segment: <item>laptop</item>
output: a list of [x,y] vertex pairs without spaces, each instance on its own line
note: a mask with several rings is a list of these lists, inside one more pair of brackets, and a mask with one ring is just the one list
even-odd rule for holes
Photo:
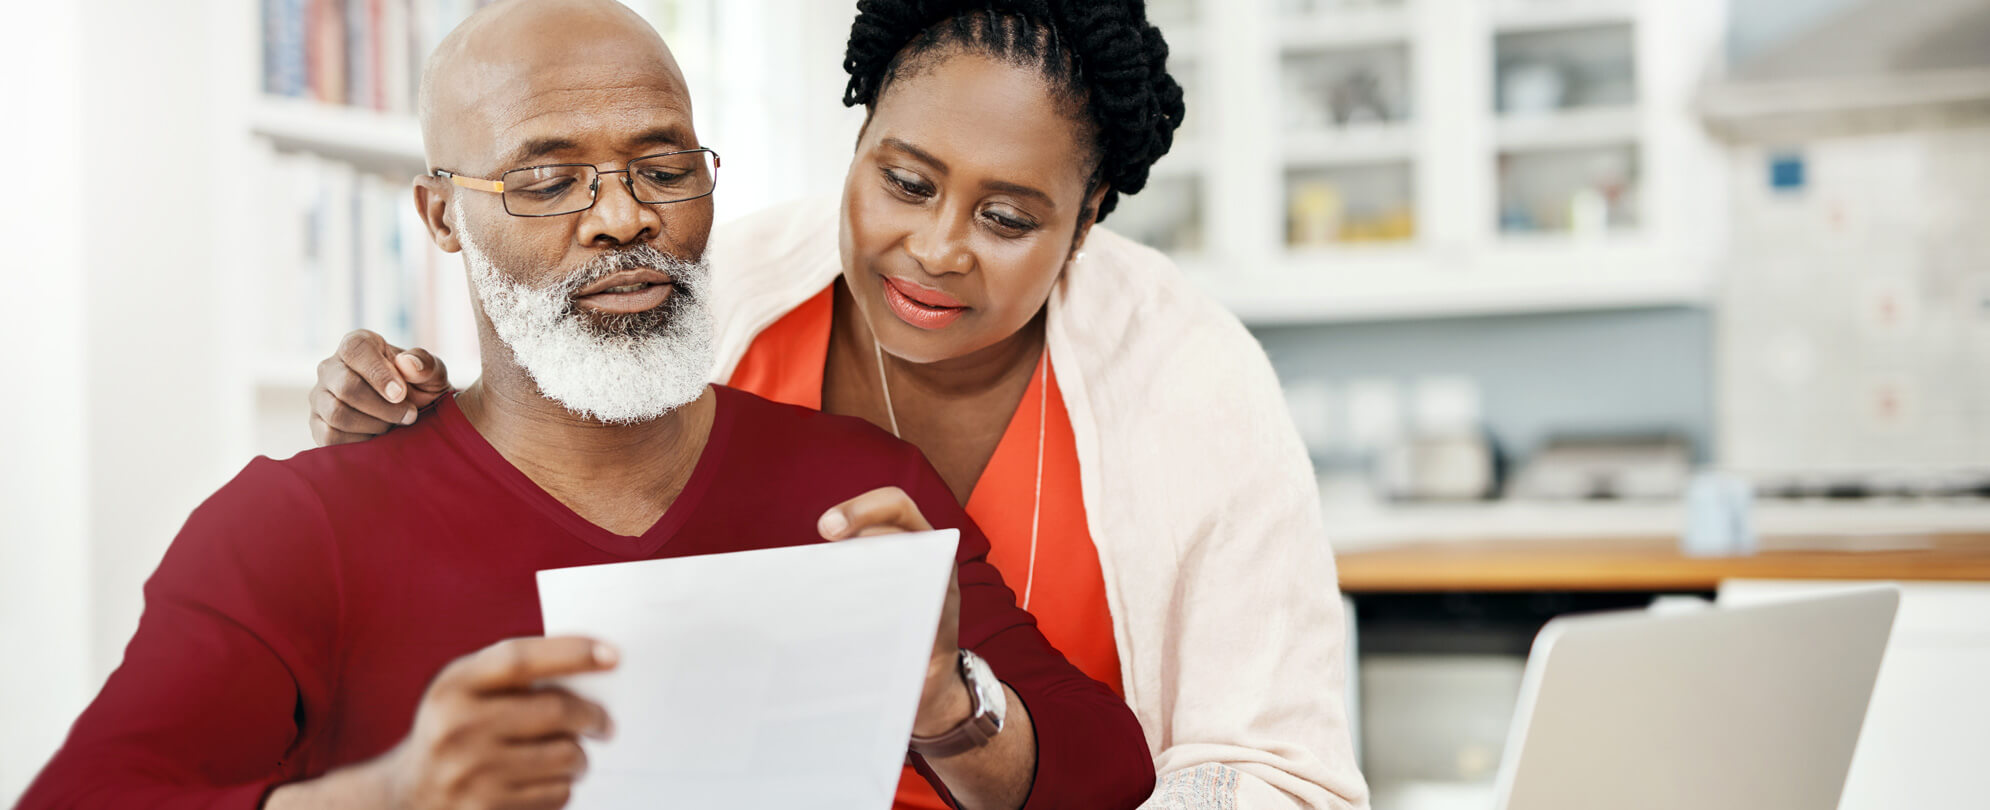
[[1509,810],[1832,810],[1837,807],[1899,600],[1897,588],[1877,586],[1776,603],[1669,613],[1641,611],[1557,618],[1546,625],[1534,642],[1499,779],[1497,807]]

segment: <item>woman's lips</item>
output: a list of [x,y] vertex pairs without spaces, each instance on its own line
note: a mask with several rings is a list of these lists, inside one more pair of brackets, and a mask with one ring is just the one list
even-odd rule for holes
[[962,303],[948,295],[887,276],[881,276],[885,301],[896,316],[908,324],[920,329],[933,330],[944,328],[959,319],[967,309]]
[[605,291],[590,295],[575,297],[575,303],[590,310],[610,314],[629,314],[647,311],[663,304],[674,291],[674,283],[647,284],[636,290],[625,292]]

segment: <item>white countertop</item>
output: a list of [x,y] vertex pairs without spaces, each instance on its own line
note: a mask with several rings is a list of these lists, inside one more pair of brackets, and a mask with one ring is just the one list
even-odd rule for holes
[[[1686,524],[1683,502],[1568,502],[1506,501],[1441,504],[1396,504],[1324,493],[1323,506],[1328,533],[1337,550],[1344,551],[1409,542],[1446,540],[1616,538],[1678,535]],[[1756,532],[1763,536],[1814,536],[1883,544],[1888,537],[1965,532],[1990,532],[1990,500],[1867,499],[1856,501],[1758,501],[1752,517]]]

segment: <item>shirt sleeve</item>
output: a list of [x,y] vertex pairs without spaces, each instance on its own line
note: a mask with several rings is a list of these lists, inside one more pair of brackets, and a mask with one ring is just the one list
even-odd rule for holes
[[[1132,650],[1130,694],[1153,740],[1160,787],[1143,810],[1366,810],[1369,792],[1357,763],[1346,697],[1349,668],[1347,621],[1311,461],[1283,400],[1276,375],[1254,338],[1226,313],[1216,312],[1202,322],[1171,332],[1167,349],[1146,349],[1169,364],[1153,371],[1153,391],[1178,392],[1158,399],[1146,426],[1202,423],[1221,416],[1222,439],[1156,428],[1143,431],[1139,449],[1129,452],[1120,435],[1113,463],[1094,472],[1129,492],[1144,492],[1141,523],[1130,530],[1152,532],[1155,542],[1140,560],[1120,559],[1117,572],[1129,590],[1120,603]],[[1201,473],[1187,485],[1182,470]]]
[[273,787],[303,774],[300,746],[325,711],[339,607],[336,561],[323,508],[309,486],[280,464],[260,457],[192,514],[145,587],[145,610],[120,666],[73,727],[67,739],[20,800],[19,808],[257,808]]
[[[959,645],[980,655],[1022,701],[1031,718],[1037,741],[1036,772],[1025,808],[1079,807],[1104,809],[1137,807],[1154,790],[1155,772],[1140,726],[1130,709],[1111,689],[1083,674],[1039,632],[1034,617],[1020,607],[998,570],[987,561],[989,542],[927,461],[914,453],[906,490],[933,527],[959,529],[958,574],[961,595]],[[914,754],[913,764],[952,807],[959,806],[923,759]]]

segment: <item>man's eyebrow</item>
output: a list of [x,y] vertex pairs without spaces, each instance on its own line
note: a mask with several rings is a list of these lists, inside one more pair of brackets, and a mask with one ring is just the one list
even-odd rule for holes
[[[578,148],[578,144],[570,138],[559,136],[547,136],[528,140],[509,154],[503,165],[510,167],[521,167],[550,155]],[[642,148],[662,146],[674,149],[694,148],[687,130],[673,125],[652,128],[630,139],[631,145]]]
[[661,146],[679,150],[696,148],[696,144],[684,128],[674,125],[668,125],[649,129],[629,140],[631,145],[644,148],[656,146]]
[[578,145],[569,138],[555,136],[530,139],[510,153],[502,164],[509,167],[520,167],[530,162],[558,152],[575,149]]
[[886,137],[880,141],[882,146],[898,150],[906,153],[918,160],[928,164],[944,174],[949,170],[946,164],[929,153],[902,140],[890,137]]

